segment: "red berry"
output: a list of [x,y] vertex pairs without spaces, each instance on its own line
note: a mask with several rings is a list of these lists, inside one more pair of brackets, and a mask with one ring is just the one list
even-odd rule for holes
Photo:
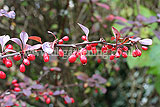
[[141,50],[137,49],[136,51],[136,55],[139,56],[141,56],[142,53]]
[[35,96],[35,100],[38,101],[39,99],[38,95],[36,98]]
[[145,46],[142,46],[143,51],[144,50],[147,50],[149,48]]
[[80,38],[85,41],[87,40],[87,39],[85,35],[84,35]]
[[62,49],[59,49],[59,56],[62,57],[64,56],[64,53]]
[[50,104],[51,101],[50,98],[47,98],[46,100],[46,104]]
[[75,62],[77,57],[75,56],[77,55],[71,55],[68,59],[68,60],[70,63],[74,63]]
[[8,44],[5,49],[9,49],[13,50],[13,46],[10,44]]
[[136,50],[133,50],[132,52],[132,56],[135,57],[137,57]]
[[119,52],[116,52],[115,57],[117,58],[121,57],[120,56]]
[[7,58],[3,58],[3,62],[5,65],[5,61],[7,60]]
[[122,55],[124,58],[127,58],[127,53],[125,52],[123,52]]
[[101,59],[97,59],[97,62],[100,63],[101,63]]
[[23,63],[27,66],[30,65],[30,61],[27,59],[23,59]]
[[68,104],[67,101],[64,101],[65,104]]
[[47,99],[47,95],[43,95],[43,98],[46,99]]
[[31,54],[30,53],[27,57],[28,60],[33,61],[35,60],[35,55]]
[[54,68],[50,68],[50,71],[54,71]]
[[112,45],[107,45],[108,50],[109,49],[112,49]]
[[15,87],[19,87],[19,84],[17,83],[14,84]]
[[20,66],[20,72],[25,72],[25,65],[22,63]]
[[89,45],[86,45],[86,49],[89,50],[91,50],[91,45],[87,44]]
[[75,102],[73,98],[69,98],[71,99],[71,103],[74,103]]
[[12,61],[9,59],[8,58],[5,62],[5,66],[8,68],[12,67]]
[[76,55],[76,59],[77,58],[79,57],[79,53],[76,51],[75,50],[72,54],[72,55]]
[[19,106],[19,104],[15,103],[14,106]]
[[21,59],[21,55],[16,55],[12,58],[16,61],[19,61]]
[[81,48],[80,53],[82,55],[86,55],[87,54],[87,50],[85,48]]
[[69,37],[68,36],[64,36],[62,39],[65,41],[68,41],[69,39]]
[[6,74],[2,71],[0,71],[0,79],[5,79],[6,78]]
[[113,60],[115,56],[116,55],[111,54],[110,56],[110,60]]
[[97,51],[96,47],[92,47],[92,53],[95,54],[97,53]]
[[102,46],[101,50],[104,54],[105,53],[107,52],[107,47],[104,45],[105,46]]
[[128,47],[127,46],[123,46],[123,50],[126,51],[128,51]]
[[111,51],[115,51],[116,49],[116,47],[112,47],[111,50]]
[[12,82],[12,84],[18,83],[17,82],[17,80],[15,78]]
[[61,44],[63,44],[63,40],[61,38],[58,43]]
[[20,92],[22,90],[18,87],[15,87],[14,90],[16,92]]
[[45,52],[43,56],[44,62],[48,62],[49,60],[49,55],[46,53]]
[[51,91],[50,90],[49,95],[53,95],[53,92]]
[[80,56],[80,60],[82,64],[86,64],[87,63],[87,59],[86,56],[82,55]]

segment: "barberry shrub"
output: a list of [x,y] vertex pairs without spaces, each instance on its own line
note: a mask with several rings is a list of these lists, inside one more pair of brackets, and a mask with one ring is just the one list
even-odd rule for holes
[[[61,65],[56,62],[61,61],[65,61],[61,64],[69,66],[77,64],[77,65],[82,67],[86,67],[89,62],[93,60],[91,56],[95,56],[96,61],[93,62],[98,65],[102,64],[105,65],[104,61],[107,61],[111,63],[115,63],[120,60],[125,60],[129,57],[138,58],[142,56],[144,51],[148,51],[149,45],[152,45],[152,39],[145,38],[141,38],[136,35],[123,34],[128,31],[134,33],[133,30],[136,25],[137,28],[149,26],[149,24],[156,23],[158,19],[151,22],[146,22],[152,19],[141,20],[138,16],[137,21],[127,22],[127,20],[119,16],[109,15],[104,19],[108,21],[121,20],[123,25],[130,24],[134,26],[125,27],[119,31],[117,27],[105,25],[100,17],[96,16],[92,17],[91,20],[101,22],[103,27],[106,28],[111,29],[113,33],[111,37],[107,37],[107,39],[102,37],[97,39],[93,41],[89,37],[90,33],[89,29],[85,26],[79,23],[78,24],[84,33],[79,36],[81,42],[79,43],[72,42],[72,39],[70,35],[68,36],[59,35],[50,31],[47,32],[52,35],[53,35],[52,40],[48,41],[42,40],[42,36],[30,36],[26,31],[21,31],[19,39],[13,36],[6,35],[0,36],[1,52],[2,65],[4,65],[6,69],[12,71],[13,73],[17,73],[17,75],[5,71],[0,71],[0,81],[4,81],[10,78],[7,84],[10,88],[0,94],[0,106],[10,107],[13,106],[26,106],[26,103],[20,98],[24,97],[30,99],[34,101],[40,102],[41,106],[57,103],[58,99],[64,104],[69,104],[78,103],[77,99],[66,91],[65,88],[78,86],[85,89],[85,93],[89,93],[91,89],[95,96],[102,93],[105,94],[110,83],[103,77],[99,73],[95,73],[91,76],[86,74],[87,69],[84,69],[84,72],[77,71],[74,75],[81,81],[80,83],[76,82],[71,84],[63,84],[60,78],[64,78],[61,76],[62,72],[65,68],[61,68]],[[15,19],[15,12],[13,11],[8,12],[2,8],[0,11],[0,16],[5,16],[12,19]],[[96,2],[95,5],[109,10],[109,6],[105,4]],[[33,74],[36,68],[40,72],[36,73],[36,78],[30,75],[33,70]],[[92,33],[96,33],[96,26],[95,23],[92,27]],[[71,48],[71,54],[66,54],[66,49]],[[114,70],[119,72],[119,67],[113,65]],[[33,54],[41,51],[41,55]],[[16,70],[15,64],[18,65],[18,69]],[[143,24],[140,26],[134,24],[138,24],[136,23]],[[43,62],[45,66],[40,67]],[[38,44],[31,45],[32,42]],[[45,78],[49,81],[44,82]],[[36,60],[39,65],[35,64]],[[102,56],[106,58],[107,59],[103,59]],[[27,69],[34,69],[31,71]],[[66,75],[62,74],[65,76],[69,76],[71,75]],[[145,18],[141,16],[142,19]],[[71,69],[76,69],[75,67]],[[55,82],[53,84],[52,80]],[[67,59],[64,58],[67,57]],[[14,77],[11,76],[14,75]]]

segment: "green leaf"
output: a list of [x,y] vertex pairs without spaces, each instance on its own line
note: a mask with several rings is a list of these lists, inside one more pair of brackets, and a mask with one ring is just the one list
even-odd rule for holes
[[[148,8],[147,8],[142,5],[141,4],[139,8],[140,10],[139,11],[141,15],[142,15],[149,18],[151,16],[156,16],[156,13]],[[135,8],[134,12],[136,16],[138,15],[137,10],[137,5],[135,3],[134,8]]]
[[156,92],[157,91],[160,95],[160,76],[157,76],[155,82],[154,86],[155,85]]
[[160,64],[160,48],[159,50],[160,44],[158,45],[156,45],[152,46],[149,54],[150,54],[150,62],[152,63],[149,65],[153,67],[154,66],[159,66]]
[[[130,69],[133,69],[135,67],[143,67],[151,65],[150,64],[149,51],[142,51],[142,55],[139,57],[134,57],[133,58],[132,53],[129,53],[127,54],[132,56],[128,56],[127,59],[127,63]],[[131,52],[132,52],[132,51],[131,50]]]

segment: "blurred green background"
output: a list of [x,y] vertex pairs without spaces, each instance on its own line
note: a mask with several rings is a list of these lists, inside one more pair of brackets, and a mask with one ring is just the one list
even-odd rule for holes
[[[129,57],[127,59],[121,58],[115,61],[116,63],[100,57],[87,57],[88,61],[87,65],[83,66],[78,60],[73,65],[68,63],[67,59],[65,59],[53,57],[50,63],[44,63],[42,57],[38,56],[36,61],[32,62],[31,66],[27,67],[27,72],[23,73],[33,80],[39,79],[38,78],[43,72],[43,66],[51,67],[56,66],[60,67],[62,71],[58,79],[60,85],[76,83],[83,83],[75,77],[75,73],[79,72],[83,72],[90,76],[96,73],[107,79],[107,83],[103,85],[107,90],[107,91],[104,95],[101,91],[95,92],[95,87],[92,88],[90,87],[85,88],[81,87],[77,87],[65,88],[68,94],[75,99],[75,103],[67,106],[76,107],[142,107],[158,107],[160,103],[160,42],[156,35],[154,34],[153,30],[160,31],[159,23],[153,23],[151,25],[137,29],[139,32],[136,36],[143,38],[151,38],[153,41],[153,45],[148,47],[150,48],[146,51],[142,51],[142,56],[137,58]],[[110,39],[113,35],[111,31],[111,27],[113,26],[120,30],[125,26],[117,24],[117,19],[112,20],[108,20],[107,17],[111,15],[123,17],[127,20],[135,21],[138,14],[140,14],[148,18],[151,16],[157,16],[157,13],[159,13],[160,5],[160,0],[0,0],[0,8],[3,8],[7,10],[14,10],[16,14],[16,18],[13,20],[3,17],[0,18],[0,29],[1,35],[7,34],[13,37],[19,37],[19,33],[23,30],[27,32],[31,36],[38,36],[42,38],[42,42],[49,41],[53,41],[54,39],[51,35],[47,34],[48,29],[49,30],[55,33],[58,38],[62,38],[63,36],[68,35],[70,39],[69,42],[64,43],[72,43],[83,42],[80,37],[84,34],[80,28],[76,23],[81,23],[90,29],[89,39],[90,41],[97,40],[102,37],[111,43]],[[54,80],[56,74],[52,72],[40,81],[44,84],[49,83],[47,84],[57,85]],[[11,72],[7,72],[7,82],[11,81],[13,78],[17,78],[18,72]],[[103,8],[97,5],[96,2],[106,4],[111,8],[109,9]],[[2,84],[0,90],[8,89],[1,79],[0,84]],[[21,62],[15,62],[16,65],[15,68],[18,71],[18,68]],[[29,40],[28,44],[36,44],[37,42]],[[28,102],[28,106],[37,106],[32,103]],[[14,44],[14,49],[18,50],[18,46]],[[59,98],[58,100],[65,106],[62,100]],[[101,59],[101,63],[96,62],[99,59]],[[35,102],[32,98],[30,102]],[[130,35],[134,35],[131,31]],[[101,45],[97,48],[100,49]],[[57,106],[61,105],[55,104]]]

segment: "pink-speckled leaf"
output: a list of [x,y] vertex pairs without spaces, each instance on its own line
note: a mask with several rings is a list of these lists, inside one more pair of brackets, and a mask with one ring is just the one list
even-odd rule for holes
[[79,23],[78,24],[84,32],[86,35],[86,36],[88,40],[89,29],[83,25]]
[[110,8],[107,4],[101,3],[97,3],[95,4],[101,7],[106,9],[107,10],[111,9]]
[[16,38],[11,38],[11,42],[12,41],[19,45],[21,48],[22,50],[22,41],[21,43],[20,39]]
[[116,29],[117,28],[112,27],[112,31],[116,39],[116,42],[121,36],[120,32]]
[[5,36],[0,36],[0,42],[2,49],[2,53],[3,51],[3,49],[5,45],[10,39],[11,38],[7,35],[3,35]]
[[23,50],[25,47],[26,43],[28,40],[28,34],[26,32],[22,31],[20,34],[20,39],[22,40],[23,46]]
[[141,39],[143,40],[139,40],[140,44],[145,45],[152,45],[152,40],[150,39]]

